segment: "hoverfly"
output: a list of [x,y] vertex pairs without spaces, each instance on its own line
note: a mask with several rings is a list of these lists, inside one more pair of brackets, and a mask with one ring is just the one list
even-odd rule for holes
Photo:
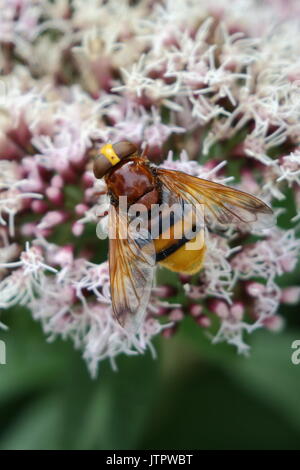
[[[140,155],[136,146],[127,140],[117,143],[104,145],[97,153],[94,163],[94,172],[96,179],[104,178],[106,183],[111,202],[109,212],[109,227],[113,227],[115,236],[109,239],[109,266],[112,304],[114,316],[123,327],[138,326],[144,317],[149,300],[154,276],[155,266],[158,263],[173,271],[190,275],[199,271],[203,264],[206,248],[205,237],[206,229],[218,224],[222,226],[230,224],[242,225],[251,224],[258,228],[266,228],[272,225],[272,209],[258,198],[241,191],[178,171],[159,168],[148,160],[145,151]],[[183,220],[170,220],[170,231],[168,237],[164,237],[164,230],[161,226],[161,213],[156,235],[134,236],[128,230],[125,237],[121,235],[131,222],[130,207],[137,203],[142,204],[145,209],[143,213],[149,224],[152,217],[150,210],[152,206],[164,202],[168,206],[175,201],[182,206],[191,205],[193,214],[191,220],[194,229],[195,213],[194,208],[201,206],[204,223],[200,224],[191,241],[198,241],[198,250],[188,248],[188,240],[185,236],[177,239],[174,234],[174,227]],[[120,197],[127,197],[129,211],[120,210]]]

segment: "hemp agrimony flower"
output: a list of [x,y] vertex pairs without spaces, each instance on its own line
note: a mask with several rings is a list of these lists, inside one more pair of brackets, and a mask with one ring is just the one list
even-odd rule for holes
[[[299,295],[297,286],[280,287],[281,276],[296,269],[300,248],[298,235],[300,212],[300,31],[298,22],[299,4],[298,0],[218,0],[106,1],[102,0],[65,2],[22,0],[17,2],[0,0],[0,80],[5,94],[0,101],[0,307],[4,309],[16,304],[27,305],[35,319],[41,322],[48,338],[71,338],[80,349],[94,375],[101,359],[109,358],[114,366],[117,354],[139,354],[152,347],[151,340],[157,334],[172,336],[188,315],[194,320],[195,327],[207,330],[215,342],[226,341],[236,346],[240,352],[247,352],[246,334],[261,326],[276,331],[284,325],[278,311],[281,302],[297,302]],[[273,207],[278,218],[278,226],[262,234],[233,229],[209,234],[205,264],[199,274],[192,277],[178,275],[180,283],[170,284],[161,270],[158,284],[152,288],[146,319],[138,332],[130,334],[122,329],[112,315],[105,241],[98,240],[96,229],[106,232],[108,203],[104,182],[97,182],[92,173],[92,157],[95,147],[126,139],[143,148],[148,144],[148,157],[161,167],[180,170],[192,175],[233,186],[257,196]],[[280,223],[288,206],[291,219],[287,224]]]

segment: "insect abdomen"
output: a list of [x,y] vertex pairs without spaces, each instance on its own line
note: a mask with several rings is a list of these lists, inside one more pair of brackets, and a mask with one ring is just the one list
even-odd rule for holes
[[204,257],[206,249],[204,241],[203,244],[202,241],[203,235],[200,231],[195,238],[188,243],[202,243],[202,246],[202,248],[196,250],[192,250],[188,248],[186,243],[177,248],[173,253],[169,255],[162,261],[158,261],[161,265],[167,268],[172,271],[179,272],[185,274],[191,275],[197,273],[201,268],[203,264]]
[[[205,247],[204,230],[202,227],[196,234],[194,238],[184,236],[192,229],[195,234],[195,228],[190,220],[190,227],[187,222],[182,219],[171,226],[164,232],[154,239],[154,243],[156,252],[156,259],[158,263],[173,271],[188,274],[194,274],[200,270],[202,266],[206,249]],[[182,237],[178,238],[179,233],[182,233]]]

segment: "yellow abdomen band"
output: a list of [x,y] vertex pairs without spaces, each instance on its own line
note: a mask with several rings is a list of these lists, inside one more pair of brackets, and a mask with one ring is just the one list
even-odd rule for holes
[[100,149],[100,153],[104,155],[109,161],[113,166],[120,162],[120,159],[115,152],[113,148],[112,144],[106,144]]

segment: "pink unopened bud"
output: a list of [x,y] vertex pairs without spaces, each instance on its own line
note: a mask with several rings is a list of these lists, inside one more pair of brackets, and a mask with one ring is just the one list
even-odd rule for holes
[[188,294],[189,294],[189,298],[192,299],[197,300],[203,298],[203,291],[202,287],[198,286],[191,285]]
[[63,188],[64,184],[64,182],[63,178],[59,175],[55,175],[51,180],[51,186],[54,187],[59,188]]
[[295,304],[299,302],[300,298],[300,287],[295,286],[291,286],[293,287],[290,287],[282,289],[281,296],[281,301],[282,303],[291,304]]
[[83,175],[82,180],[85,187],[92,187],[95,181],[95,177],[93,176],[92,172],[85,172]]
[[288,254],[281,258],[280,263],[281,266],[284,272],[290,272],[294,270],[297,260],[297,258],[296,257],[289,254]]
[[58,249],[52,257],[51,261],[55,264],[62,266],[64,266],[68,265],[72,263],[74,259],[74,255],[73,252],[74,250],[72,245],[66,245],[63,247]]
[[292,82],[300,82],[300,74],[299,70],[295,69],[295,70],[290,71],[287,75],[288,80]]
[[184,313],[181,308],[176,308],[171,311],[169,315],[169,319],[172,321],[177,322],[183,319],[184,315]]
[[265,319],[263,322],[266,328],[267,328],[272,331],[277,332],[281,331],[284,325],[284,320],[281,316],[277,315],[273,315],[275,316],[270,316],[270,317]]
[[80,203],[82,204],[78,204],[75,206],[75,210],[76,214],[81,216],[85,214],[88,209],[88,206],[85,204]]
[[25,223],[27,224],[23,224],[21,228],[21,234],[26,237],[31,237],[35,235],[36,231],[36,224],[34,223]]
[[258,296],[263,294],[265,290],[265,286],[262,284],[255,282],[251,282],[247,284],[246,289],[248,294],[254,297]]
[[236,320],[241,321],[243,317],[244,311],[244,305],[240,302],[236,302],[231,306],[230,311],[231,315],[232,314]]
[[48,205],[45,201],[36,199],[31,202],[31,208],[34,213],[41,214],[45,213],[48,209]]
[[202,314],[203,310],[203,307],[201,305],[197,304],[191,304],[189,308],[189,312],[193,317],[197,317]]
[[224,319],[228,317],[229,315],[229,309],[227,304],[223,301],[219,300],[214,300],[210,305],[210,309],[217,315],[221,318]]
[[54,187],[50,187],[46,189],[46,194],[49,200],[56,205],[60,205],[62,204],[64,199],[63,193],[60,188]]
[[167,338],[171,338],[175,333],[177,329],[177,324],[168,328],[165,328],[162,332],[163,337]]
[[204,328],[209,328],[211,325],[211,319],[206,315],[202,314],[196,318],[196,321],[198,325]]
[[67,214],[61,211],[50,211],[45,215],[41,221],[38,226],[39,229],[46,229],[54,227],[64,222],[68,218]]
[[74,170],[69,167],[66,168],[61,171],[61,175],[63,178],[65,182],[70,183],[75,183],[77,178],[77,174]]
[[78,223],[80,222],[75,222],[72,226],[72,232],[75,236],[79,236],[82,235],[82,234],[84,230],[84,224]]
[[94,198],[95,200],[95,191],[93,187],[89,187],[85,190],[84,197],[86,201],[88,201]]
[[168,285],[164,285],[160,286],[154,288],[155,292],[156,293],[158,297],[164,298],[168,298],[176,295],[177,294],[177,290],[175,287]]

